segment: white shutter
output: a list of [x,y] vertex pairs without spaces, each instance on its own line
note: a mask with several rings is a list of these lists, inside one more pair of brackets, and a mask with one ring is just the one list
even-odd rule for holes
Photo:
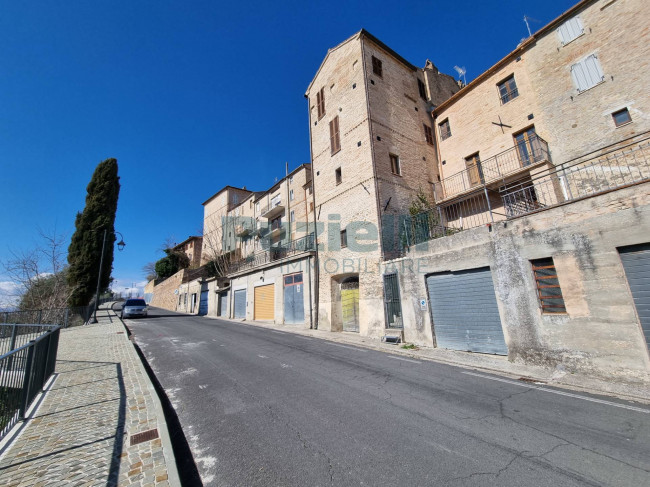
[[598,60],[595,54],[592,54],[584,60],[586,70],[589,75],[590,83],[592,87],[604,80],[604,75],[602,69]]
[[571,72],[574,83],[579,92],[584,91],[598,84],[604,80],[604,75],[596,54],[593,54],[571,66]]
[[584,30],[581,20],[577,17],[573,17],[562,24],[558,29],[558,35],[562,44],[564,45],[567,44],[576,38],[583,34]]

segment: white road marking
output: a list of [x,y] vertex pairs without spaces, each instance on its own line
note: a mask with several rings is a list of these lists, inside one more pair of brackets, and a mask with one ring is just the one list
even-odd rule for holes
[[264,359],[269,357],[262,355],[258,355],[259,358],[263,358]]
[[199,388],[201,389],[205,389],[209,386],[206,384],[202,384],[204,385],[199,385]]
[[646,409],[622,404],[600,399],[587,397],[580,395],[533,385],[516,381],[494,377],[471,372],[463,372],[463,374],[470,375],[496,381],[503,382],[518,386],[542,391],[574,398],[581,399],[587,401],[606,405],[625,409],[643,413],[650,414],[650,409]]
[[330,343],[331,345],[349,349],[361,352],[367,352],[367,350],[361,349],[354,347],[349,346],[336,343]]
[[292,368],[292,366],[291,365],[282,363],[281,366],[283,368]]
[[388,357],[393,359],[400,360],[412,363],[421,364],[422,362],[415,360],[405,358],[392,355],[388,355]]

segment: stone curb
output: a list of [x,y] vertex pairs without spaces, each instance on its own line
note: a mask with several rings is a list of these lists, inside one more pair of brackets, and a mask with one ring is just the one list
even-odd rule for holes
[[125,331],[124,337],[132,351],[138,358],[137,362],[147,382],[147,387],[152,397],[155,407],[156,418],[158,423],[158,429],[163,446],[163,452],[167,469],[168,481],[170,486],[181,486],[180,478],[178,473],[176,461],[165,417],[160,399],[142,361],[142,360],[136,349],[134,344],[129,338],[129,329],[112,307],[116,303],[107,303],[108,307],[120,322]]
[[[490,361],[503,362],[503,368],[496,367],[489,363],[487,359],[479,354],[472,354],[468,352],[448,351],[444,350],[433,352],[428,349],[414,350],[404,350],[398,345],[385,344],[371,337],[355,337],[337,334],[331,334],[325,331],[300,328],[282,324],[281,325],[255,321],[232,319],[205,315],[204,318],[219,320],[307,336],[332,342],[344,343],[368,349],[409,357],[414,359],[425,360],[468,369],[483,371],[517,380],[523,377],[544,383],[549,386],[595,394],[605,395],[646,404],[650,404],[650,389],[647,385],[641,384],[614,383],[587,376],[568,374],[560,377],[556,377],[557,370],[512,363],[506,360],[489,356]],[[453,358],[454,354],[466,354],[465,361],[458,361]],[[447,353],[453,357],[440,356]],[[474,362],[469,364],[469,359]]]

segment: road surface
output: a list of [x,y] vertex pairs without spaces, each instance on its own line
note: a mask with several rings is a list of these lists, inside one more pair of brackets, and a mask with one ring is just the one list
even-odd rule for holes
[[544,386],[543,388],[494,375],[244,324],[151,309],[148,319],[125,320],[175,408],[205,485],[226,486],[430,485],[451,486],[650,486],[650,406]]

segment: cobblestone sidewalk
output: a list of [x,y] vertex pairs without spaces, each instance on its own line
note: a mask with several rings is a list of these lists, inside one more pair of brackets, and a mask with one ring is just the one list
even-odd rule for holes
[[[21,486],[170,486],[180,485],[162,409],[146,372],[118,317],[109,308],[98,311],[98,324],[62,330],[60,338],[56,369],[57,376],[39,407],[0,458],[0,485],[8,487]],[[131,446],[130,436],[157,428],[157,438]]]

